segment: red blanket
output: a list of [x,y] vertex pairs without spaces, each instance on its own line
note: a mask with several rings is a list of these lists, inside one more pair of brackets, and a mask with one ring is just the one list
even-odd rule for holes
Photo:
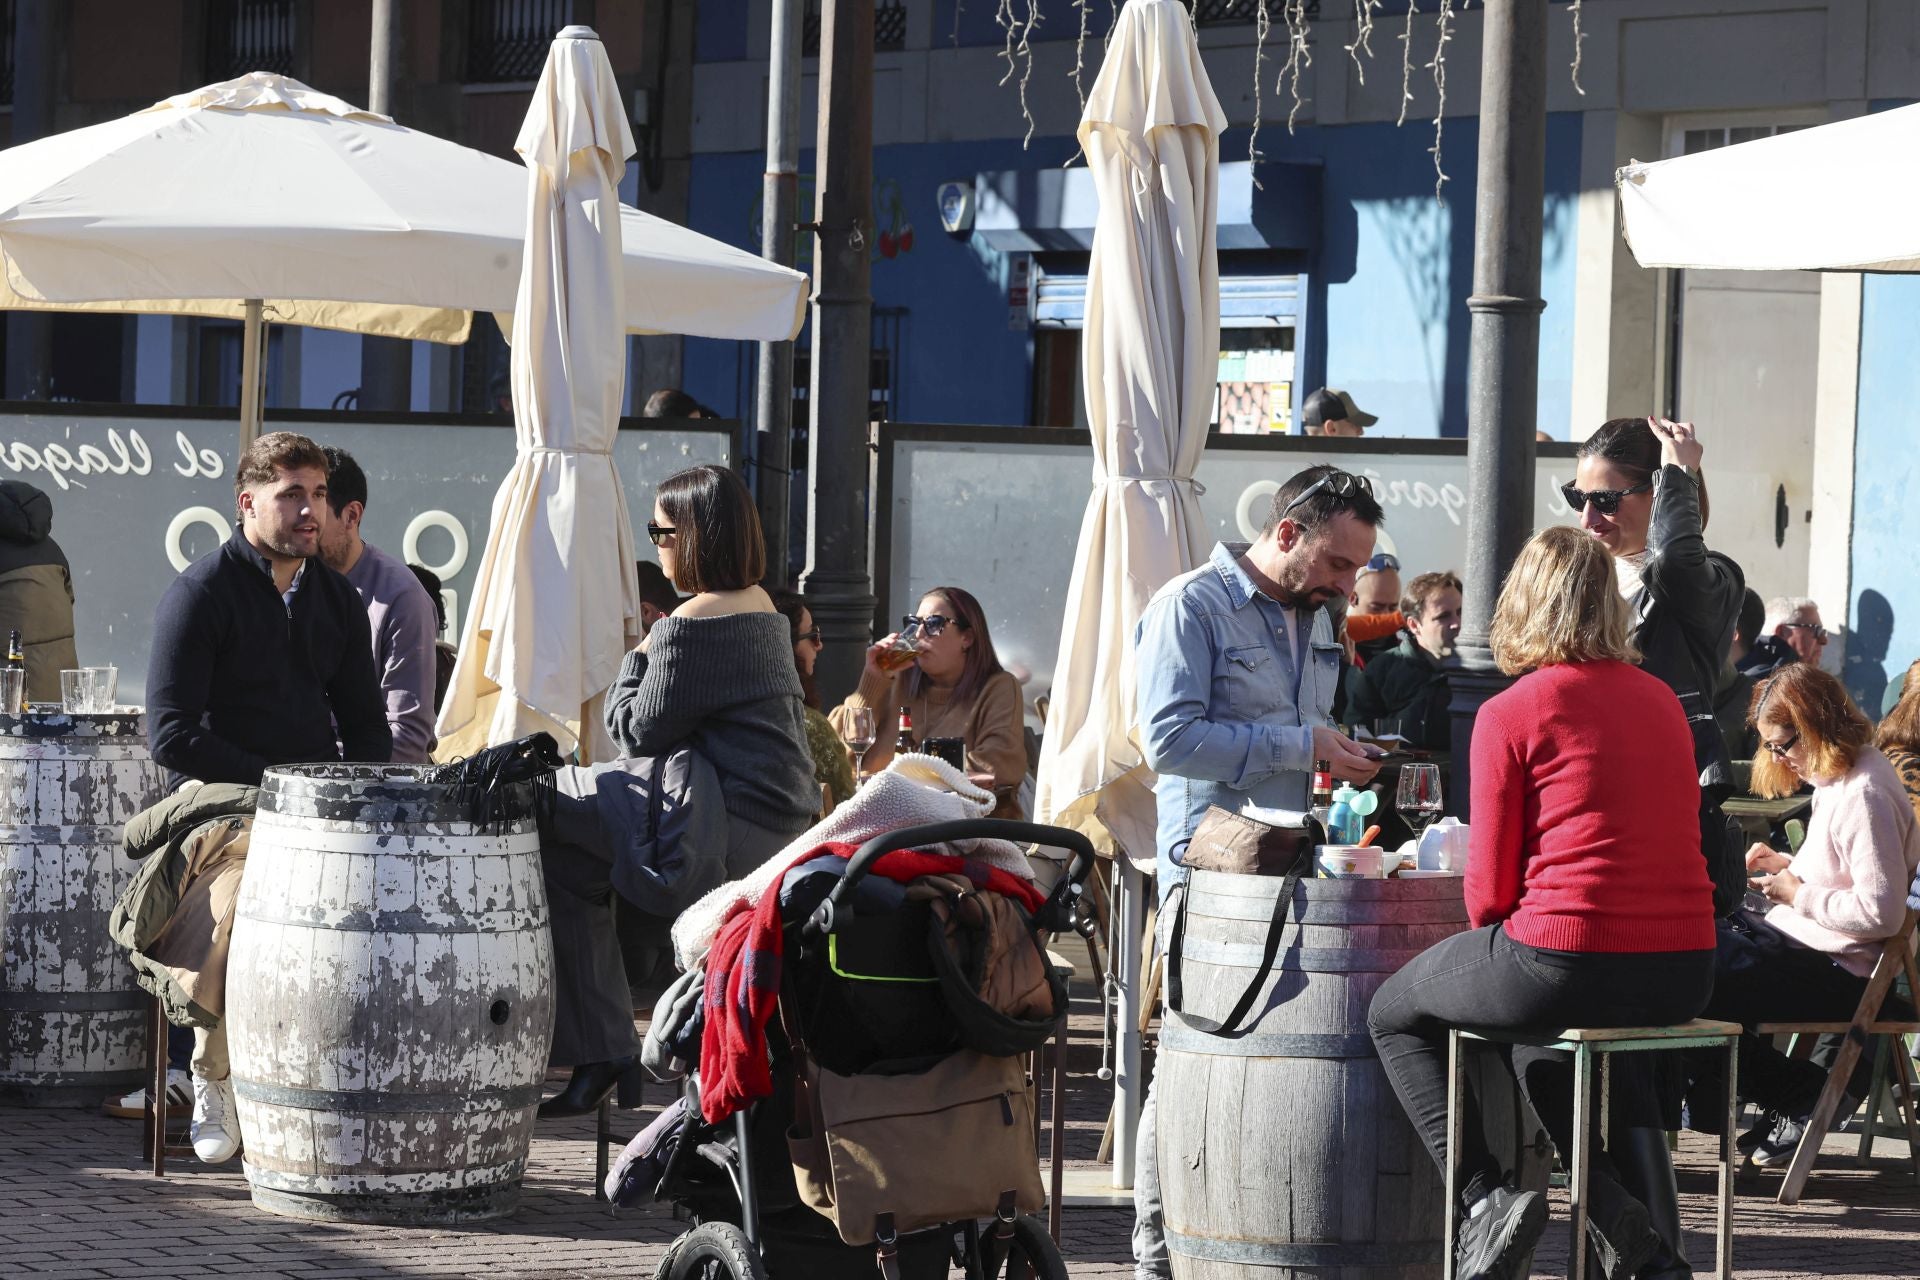
[[[700,1059],[700,1095],[703,1117],[716,1124],[773,1091],[764,1029],[775,1012],[780,984],[783,943],[779,899],[785,876],[783,871],[753,907],[737,906],[722,924],[709,951],[703,997],[705,1012]],[[1032,883],[974,859],[902,849],[882,856],[868,873],[904,883],[930,874],[962,875],[979,887],[1014,899],[1036,912],[1046,899]],[[826,855],[850,859],[858,845],[824,844],[795,859],[789,867]]]

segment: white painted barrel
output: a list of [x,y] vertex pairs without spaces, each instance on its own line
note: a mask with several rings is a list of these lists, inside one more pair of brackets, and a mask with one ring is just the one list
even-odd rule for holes
[[236,910],[226,996],[226,1023],[247,1177],[257,1206],[287,1216],[361,1222],[416,1223],[469,1221],[501,1216],[516,1209],[552,1034],[551,941],[530,785],[511,788],[508,819],[497,834],[476,829],[446,787],[422,781],[432,766],[315,765],[272,769],[265,777]]
[[[1176,1280],[1433,1280],[1441,1275],[1443,1183],[1379,1066],[1367,1027],[1367,1008],[1383,980],[1429,946],[1468,927],[1460,879],[1304,880],[1298,883],[1280,955],[1245,1033],[1228,1039],[1198,1031],[1170,1012],[1163,1023],[1155,1070],[1159,1162],[1168,1246]],[[1281,878],[1193,871],[1187,898],[1182,967],[1184,1006],[1203,1020],[1223,1020],[1258,968]],[[1487,1104],[1489,1142],[1516,1160],[1539,1126],[1497,1067],[1472,1073]],[[1545,1166],[1532,1154],[1523,1164],[1522,1182],[1544,1184]]]
[[144,715],[135,707],[108,714],[0,716],[0,1099],[15,1105],[89,1107],[136,1087],[145,1079],[146,1003],[126,954],[108,935],[109,916],[136,869],[122,846],[125,821],[164,795],[164,774],[148,757]]

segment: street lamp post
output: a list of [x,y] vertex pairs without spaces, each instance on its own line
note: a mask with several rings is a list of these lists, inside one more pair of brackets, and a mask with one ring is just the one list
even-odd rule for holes
[[1458,648],[1463,668],[1452,676],[1453,760],[1452,797],[1457,813],[1467,814],[1471,731],[1478,708],[1508,682],[1496,669],[1487,640],[1503,577],[1531,532],[1535,477],[1541,265],[1547,47],[1547,0],[1488,0],[1485,11],[1475,224],[1468,401],[1468,494],[1464,618]]

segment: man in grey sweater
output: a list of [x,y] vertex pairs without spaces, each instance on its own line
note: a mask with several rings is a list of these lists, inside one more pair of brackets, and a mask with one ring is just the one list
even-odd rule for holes
[[330,468],[327,497],[332,517],[321,531],[320,550],[323,562],[346,577],[367,609],[375,662],[393,742],[393,763],[426,763],[435,744],[434,724],[437,618],[433,600],[407,565],[364,541],[360,531],[368,496],[366,475],[351,455],[336,447],[325,448]]

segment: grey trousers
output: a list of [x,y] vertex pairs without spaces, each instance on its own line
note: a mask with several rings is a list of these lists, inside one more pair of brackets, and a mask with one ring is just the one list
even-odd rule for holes
[[[612,865],[608,853],[598,847],[544,839],[542,856],[553,934],[555,1027],[549,1065],[574,1066],[636,1056],[641,1049],[615,915],[615,892],[611,880]],[[738,878],[782,849],[792,838],[737,817],[729,817],[727,877]],[[672,923],[661,920],[660,933]]]

